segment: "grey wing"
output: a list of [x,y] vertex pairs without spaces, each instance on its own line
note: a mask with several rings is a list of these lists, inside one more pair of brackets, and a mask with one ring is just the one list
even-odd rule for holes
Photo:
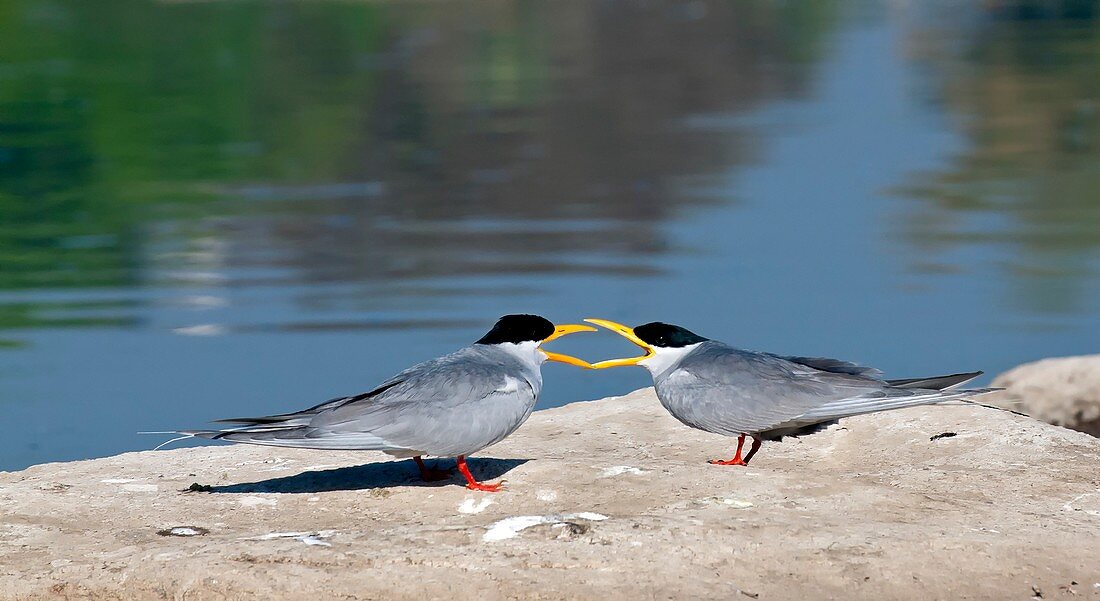
[[316,405],[307,409],[291,413],[266,416],[218,419],[213,422],[218,423],[239,423],[245,426],[268,425],[306,425],[314,417],[323,411],[330,410],[349,403],[366,400],[377,396],[386,390],[400,383],[404,373],[394,377],[368,392],[350,396],[335,398]]
[[342,436],[369,433],[398,448],[422,450],[433,455],[465,454],[498,441],[515,429],[529,416],[535,402],[535,392],[530,383],[519,374],[476,356],[465,356],[424,367],[376,397],[346,404],[318,415],[308,425],[318,436]]
[[873,377],[882,375],[881,371],[872,367],[864,366],[848,361],[830,358],[820,357],[785,356],[769,353],[763,353],[770,356],[806,366],[817,370],[836,373]]
[[323,412],[354,402],[361,402],[376,396],[401,382],[396,378],[367,393],[333,399],[298,412],[265,416],[214,420],[219,423],[234,423],[239,425],[221,429],[197,430],[183,430],[176,432],[183,435],[207,439],[260,445],[337,450],[403,450],[370,433],[356,433],[342,436],[320,437],[314,435],[309,426],[310,422]]
[[[226,421],[246,422],[242,426],[220,430],[189,430],[180,433],[205,438],[264,445],[341,450],[418,451],[431,454],[457,446],[481,430],[491,430],[493,423],[506,421],[511,417],[507,409],[495,412],[482,407],[478,411],[479,421],[471,427],[455,423],[453,417],[506,388],[509,383],[504,371],[474,354],[459,352],[410,367],[368,393],[335,399],[296,413],[258,418],[244,418]],[[527,388],[533,407],[535,392]],[[522,387],[517,386],[517,393],[523,394]]]
[[659,387],[682,397],[679,403],[671,400],[668,405],[671,412],[687,424],[709,431],[732,435],[763,432],[776,428],[809,425],[852,415],[938,402],[980,392],[980,390],[959,390],[945,391],[911,388],[896,388],[883,381],[857,374],[820,370],[803,363],[768,354],[743,351],[719,344],[698,348]]

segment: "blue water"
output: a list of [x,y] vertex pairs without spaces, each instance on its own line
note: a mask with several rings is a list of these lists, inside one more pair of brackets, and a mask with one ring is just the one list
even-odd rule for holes
[[[199,41],[137,37],[120,46],[85,20],[80,3],[19,1],[0,24],[0,74],[16,92],[0,94],[0,410],[8,427],[0,445],[0,470],[150,448],[160,441],[135,432],[201,426],[210,418],[289,411],[366,389],[404,367],[474,341],[504,312],[535,312],[564,323],[595,315],[630,324],[662,319],[742,347],[859,360],[899,378],[984,368],[990,375],[1040,357],[1098,352],[1100,317],[1100,88],[1090,83],[1100,29],[1094,16],[821,3],[810,7],[563,3],[556,11],[521,2],[448,6],[246,3],[181,6],[107,1],[104,19],[125,35],[136,26],[124,16],[196,27],[215,12],[227,25]],[[593,373],[550,363],[540,408],[623,393],[648,384],[647,373],[634,367]],[[553,347],[594,360],[636,352],[620,338],[604,333],[569,337]]]

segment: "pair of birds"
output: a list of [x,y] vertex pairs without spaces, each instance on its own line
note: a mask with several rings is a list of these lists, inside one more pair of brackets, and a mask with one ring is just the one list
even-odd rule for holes
[[[446,479],[449,473],[427,468],[423,455],[454,457],[469,489],[496,492],[502,485],[478,482],[468,469],[465,457],[506,438],[529,418],[542,388],[541,364],[548,360],[594,369],[640,364],[652,374],[659,401],[678,420],[692,428],[739,438],[735,456],[728,461],[712,460],[713,465],[747,465],[763,441],[813,431],[842,417],[958,399],[990,390],[957,388],[983,372],[898,380],[880,380],[878,370],[835,359],[787,356],[742,350],[697,335],[679,326],[655,322],[632,328],[608,320],[586,319],[630,340],[646,352],[640,356],[608,360],[592,364],[578,358],[543,350],[540,345],[567,335],[597,328],[575,324],[556,325],[537,315],[505,315],[475,344],[447,355],[415,365],[362,394],[334,399],[295,413],[218,421],[239,424],[225,429],[178,431],[185,436],[263,445],[338,450],[379,450],[398,457],[413,457],[425,481]],[[753,438],[751,449],[742,457],[746,435]]]

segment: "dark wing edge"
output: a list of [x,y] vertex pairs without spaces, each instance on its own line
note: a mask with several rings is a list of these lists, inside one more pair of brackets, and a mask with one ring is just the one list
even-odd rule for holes
[[963,384],[972,380],[983,374],[983,370],[982,371],[969,372],[938,376],[905,379],[885,380],[886,384],[894,388],[942,390]]
[[334,409],[350,403],[369,399],[379,395],[389,389],[401,384],[404,380],[395,378],[368,392],[357,395],[337,398],[326,401],[304,410],[292,413],[257,417],[229,418],[213,420],[213,423],[231,423],[244,424],[249,426],[270,425],[280,424],[291,421],[314,416],[323,411]]
[[770,356],[825,372],[857,376],[874,377],[881,375],[881,371],[875,368],[861,365],[848,361],[823,357],[786,356],[770,353],[762,353]]

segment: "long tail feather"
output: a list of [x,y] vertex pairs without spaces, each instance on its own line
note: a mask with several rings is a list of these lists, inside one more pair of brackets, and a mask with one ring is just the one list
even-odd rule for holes
[[895,388],[918,389],[944,390],[961,385],[974,379],[985,373],[981,371],[971,372],[954,374],[921,378],[903,379],[895,380],[886,380],[886,383]]
[[[968,399],[962,398],[964,399],[954,399],[964,403],[990,409],[1007,412],[1016,415],[1026,417],[1032,417],[1025,413],[1003,407],[982,403]],[[1003,390],[1003,388],[991,388],[985,390],[992,391],[996,391]]]
[[175,432],[186,437],[190,437],[266,446],[335,450],[367,450],[402,451],[407,449],[387,442],[381,438],[372,434],[363,432],[320,432],[307,426],[290,424],[261,424],[234,428],[202,430],[186,430]]
[[[158,445],[151,450],[157,451],[170,444],[176,442],[187,439],[193,437],[190,435],[185,435],[173,438]],[[174,431],[170,433],[175,433]]]
[[983,389],[973,389],[942,391],[931,391],[927,394],[918,394],[872,398],[859,398],[829,403],[800,416],[799,421],[806,420],[829,420],[863,414],[937,403],[991,392],[997,389],[981,388]]

